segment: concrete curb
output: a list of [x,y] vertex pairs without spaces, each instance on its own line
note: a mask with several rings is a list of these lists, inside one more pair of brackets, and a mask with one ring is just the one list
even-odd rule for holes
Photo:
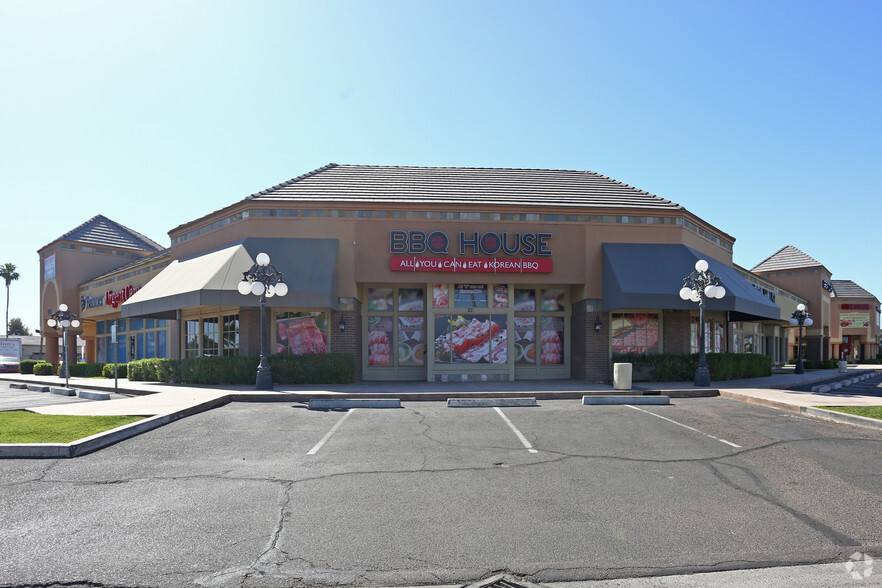
[[76,390],[68,388],[57,388],[53,387],[50,391],[54,394],[64,396],[76,396],[77,392]]
[[804,415],[831,421],[882,430],[882,420],[829,410],[821,408],[811,407],[802,407],[800,411]]
[[669,396],[653,395],[647,395],[643,396],[584,396],[582,400],[582,405],[670,405],[670,400]]
[[771,400],[763,398],[759,398],[729,390],[720,390],[719,393],[721,397],[766,407],[778,409],[793,413],[800,413],[800,407],[797,405]]
[[535,397],[524,397],[522,398],[448,398],[447,403],[447,407],[452,408],[489,407],[512,407],[539,406]]
[[106,392],[99,392],[83,390],[79,390],[79,397],[84,399],[97,400],[110,400],[110,393]]
[[229,395],[191,406],[178,412],[150,417],[127,425],[68,443],[0,444],[0,459],[7,458],[28,458],[35,459],[58,458],[71,458],[87,454],[149,431],[183,418],[220,406],[229,402]]
[[309,400],[308,408],[311,410],[353,409],[354,408],[401,408],[400,400],[396,398],[384,398],[368,399],[346,398],[314,398]]

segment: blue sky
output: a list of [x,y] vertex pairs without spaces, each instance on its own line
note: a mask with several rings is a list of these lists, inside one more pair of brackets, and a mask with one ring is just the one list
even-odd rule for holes
[[[99,213],[168,246],[167,230],[326,163],[586,169],[596,171],[674,201],[736,238],[734,262],[749,268],[789,243],[822,262],[839,279],[851,279],[882,298],[882,274],[878,265],[882,118],[882,2],[861,2],[514,2],[160,1],[152,2],[0,0],[0,195],[5,213],[0,263],[15,262],[22,277],[12,285],[10,313],[34,329],[38,322],[38,249]],[[679,288],[681,276],[672,276],[672,289]]]

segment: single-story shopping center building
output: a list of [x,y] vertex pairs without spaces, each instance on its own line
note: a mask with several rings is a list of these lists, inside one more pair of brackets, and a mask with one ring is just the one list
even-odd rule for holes
[[[615,352],[685,353],[698,351],[698,305],[677,294],[698,259],[705,259],[728,293],[708,302],[705,325],[709,351],[766,353],[777,363],[786,363],[789,346],[787,321],[804,296],[783,290],[770,279],[732,264],[734,238],[675,203],[591,171],[523,169],[403,167],[329,164],[170,230],[169,248],[100,215],[41,248],[41,307],[44,317],[63,302],[79,310],[88,361],[125,361],[147,357],[186,357],[260,353],[260,322],[258,297],[240,295],[237,285],[262,251],[284,276],[289,292],[266,300],[272,354],[342,352],[355,356],[358,379],[433,381],[559,379],[608,380]],[[58,339],[48,338],[47,357],[57,356]],[[114,326],[118,343],[110,342]]]

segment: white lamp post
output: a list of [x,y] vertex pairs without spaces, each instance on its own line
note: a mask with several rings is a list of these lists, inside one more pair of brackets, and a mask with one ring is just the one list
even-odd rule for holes
[[679,293],[681,299],[699,303],[699,339],[700,357],[698,366],[696,370],[694,386],[710,386],[710,373],[706,358],[705,323],[705,300],[710,299],[722,299],[726,293],[725,287],[721,286],[719,278],[708,270],[708,262],[702,259],[696,262],[694,271],[684,279],[684,284]]
[[245,295],[252,294],[260,298],[260,327],[261,349],[260,361],[257,373],[255,389],[260,390],[273,390],[271,371],[266,360],[266,331],[265,310],[266,298],[274,296],[283,296],[287,294],[288,288],[284,282],[282,273],[270,264],[270,257],[265,253],[259,253],[256,258],[256,262],[247,272],[243,272],[243,279],[238,285],[239,294]]
[[813,325],[813,321],[806,309],[805,305],[801,303],[797,305],[797,310],[793,312],[790,322],[791,326],[799,326],[797,346],[797,362],[795,372],[797,374],[804,374],[804,367],[802,355],[802,341],[803,325],[809,327]]
[[66,353],[66,330],[68,327],[79,328],[80,322],[75,314],[69,311],[67,305],[62,303],[56,312],[49,311],[49,319],[46,321],[48,326],[56,329],[61,328],[62,332],[62,372],[65,378],[65,387],[69,387],[69,372],[68,359]]

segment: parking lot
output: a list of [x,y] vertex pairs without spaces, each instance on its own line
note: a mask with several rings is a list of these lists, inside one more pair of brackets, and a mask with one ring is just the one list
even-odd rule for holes
[[87,456],[69,460],[2,460],[0,467],[3,488],[0,585],[86,581],[115,586],[253,586],[328,583],[395,585],[464,583],[506,571],[536,582],[624,577],[846,560],[854,551],[878,554],[882,545],[882,433],[717,398],[675,400],[673,406],[583,406],[576,400],[542,400],[539,407],[449,408],[439,402],[411,402],[398,409],[309,410],[302,404],[235,403],[187,418]]

